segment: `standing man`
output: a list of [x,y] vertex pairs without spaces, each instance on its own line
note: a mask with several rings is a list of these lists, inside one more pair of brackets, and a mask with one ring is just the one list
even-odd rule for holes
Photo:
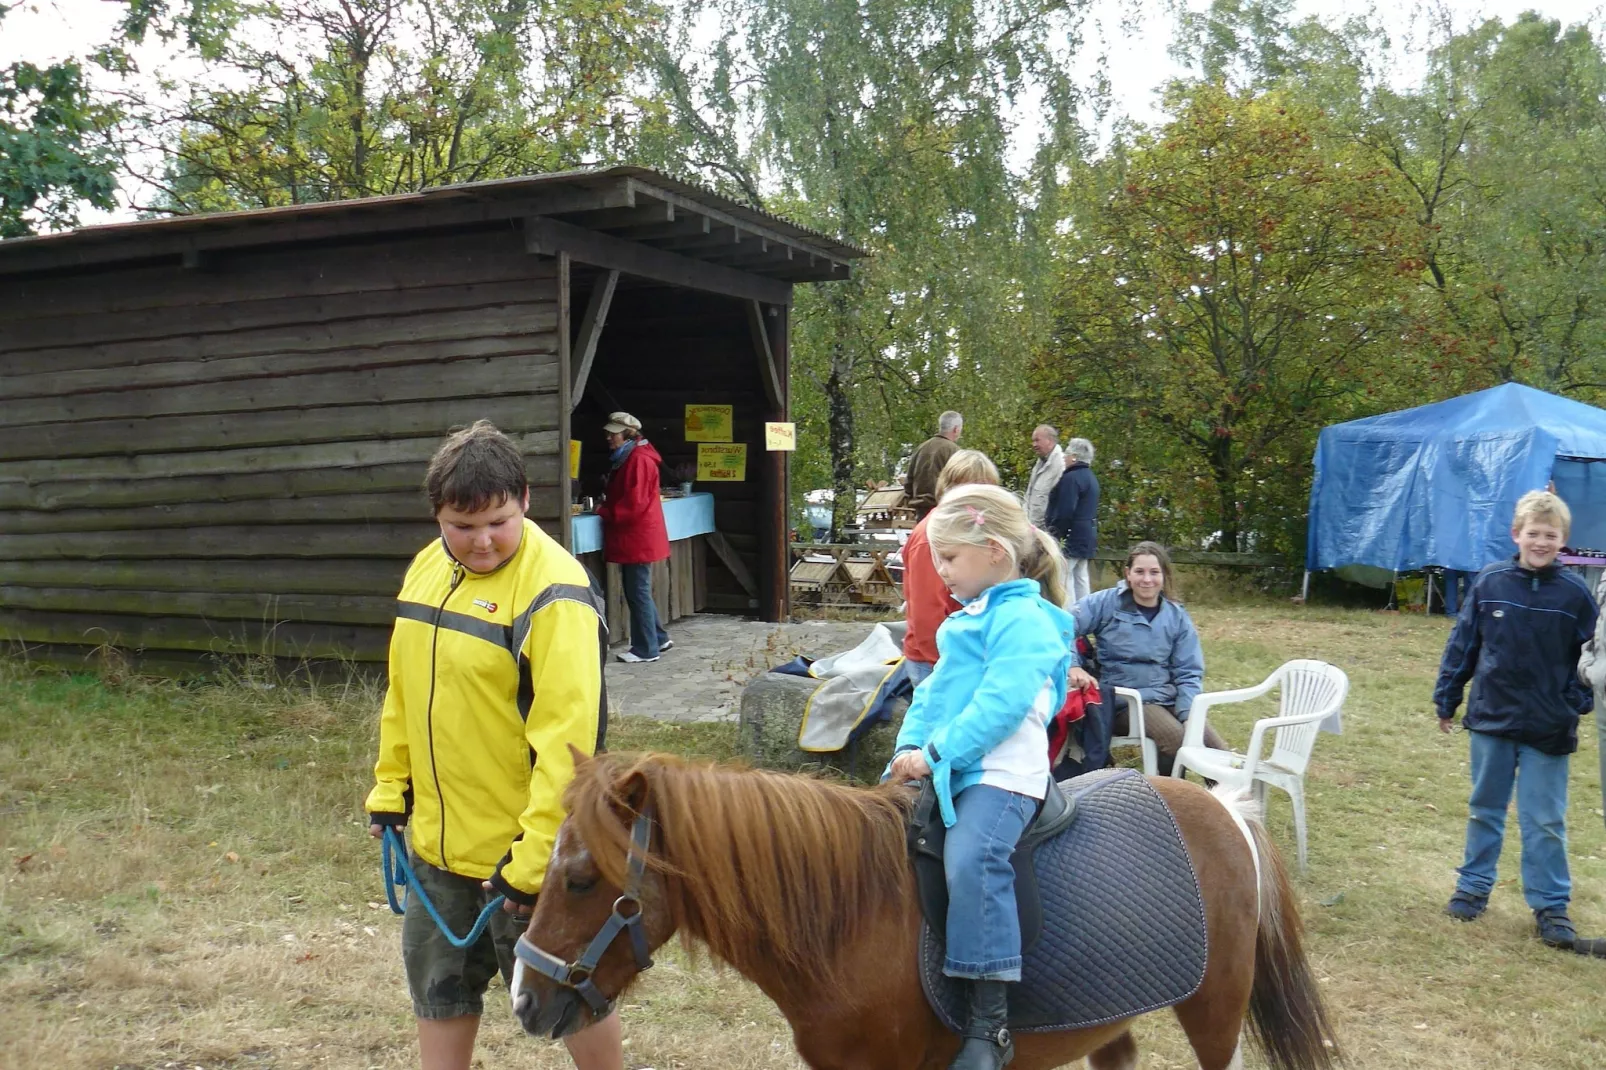
[[[386,827],[407,829],[416,884],[442,916],[432,921],[421,895],[408,896],[400,947],[417,1025],[421,1070],[470,1070],[487,984],[498,973],[511,980],[517,942],[536,901],[563,815],[562,795],[574,777],[574,754],[589,755],[604,747],[606,703],[601,669],[602,607],[581,564],[525,515],[530,501],[524,459],[517,446],[486,420],[448,437],[429,465],[424,486],[441,534],[416,554],[404,578],[390,647],[389,686],[381,712],[375,784],[366,801],[371,836],[380,837]],[[623,1070],[624,1059],[618,1018],[611,1014],[564,1041],[579,1070]],[[455,948],[441,931],[468,932],[493,893],[507,897],[477,941]]]
[[630,618],[631,647],[617,656],[621,662],[650,664],[673,645],[659,619],[652,592],[652,565],[671,556],[659,490],[662,457],[641,433],[640,421],[628,413],[614,412],[604,426],[610,453],[610,468],[604,502],[597,510],[603,525],[605,561],[619,564]]
[[1047,528],[1062,544],[1067,566],[1067,592],[1073,604],[1090,594],[1089,561],[1097,547],[1096,517],[1100,493],[1098,480],[1091,470],[1095,449],[1087,439],[1073,438],[1067,444],[1064,454],[1064,470],[1051,492],[1046,517]]
[[1032,446],[1037,459],[1030,474],[1026,495],[1027,516],[1034,527],[1046,530],[1046,512],[1051,492],[1060,479],[1065,467],[1064,453],[1058,442],[1058,430],[1046,424],[1035,428],[1031,436]]
[[908,505],[915,509],[917,521],[923,519],[936,506],[936,482],[942,470],[958,448],[957,441],[962,431],[963,417],[957,412],[950,410],[940,414],[938,433],[918,447],[911,459],[904,487]]

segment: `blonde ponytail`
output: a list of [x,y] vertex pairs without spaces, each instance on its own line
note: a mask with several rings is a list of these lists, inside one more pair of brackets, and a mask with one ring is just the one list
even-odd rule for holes
[[1059,606],[1065,606],[1068,593],[1065,583],[1065,562],[1059,544],[1048,532],[1034,527],[1032,531],[1035,544],[1034,551],[1020,564],[1023,574],[1038,581],[1043,598]]
[[928,539],[933,547],[985,546],[996,545],[1004,549],[1013,565],[1025,576],[1039,582],[1043,599],[1062,606],[1065,598],[1064,563],[1058,546],[1051,536],[1031,525],[1020,502],[1013,494],[996,485],[966,484],[953,487],[943,497],[926,521]]

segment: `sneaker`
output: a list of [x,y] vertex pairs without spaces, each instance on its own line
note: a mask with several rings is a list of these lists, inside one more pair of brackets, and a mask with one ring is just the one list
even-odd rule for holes
[[673,648],[675,642],[671,639],[667,639],[660,644],[660,654]]
[[1534,911],[1539,937],[1543,943],[1550,947],[1561,949],[1572,949],[1576,941],[1576,931],[1564,907],[1550,907]]
[[1455,919],[1469,922],[1475,920],[1485,912],[1489,898],[1458,889],[1452,896],[1445,908],[1445,913]]
[[658,656],[648,657],[639,656],[628,650],[617,654],[617,660],[621,662],[634,664],[639,663],[650,663],[659,660]]

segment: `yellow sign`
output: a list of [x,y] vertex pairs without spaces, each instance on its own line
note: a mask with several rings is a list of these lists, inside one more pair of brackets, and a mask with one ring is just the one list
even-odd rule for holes
[[578,479],[580,475],[581,441],[570,439],[569,444],[569,460],[570,476],[572,480]]
[[731,442],[733,438],[733,405],[685,405],[685,441],[690,442]]
[[701,443],[698,447],[698,469],[697,480],[702,481],[745,481],[745,467],[747,452],[747,443]]
[[766,422],[765,428],[766,434],[766,450],[771,451],[794,451],[796,447],[796,439],[795,424],[790,422]]

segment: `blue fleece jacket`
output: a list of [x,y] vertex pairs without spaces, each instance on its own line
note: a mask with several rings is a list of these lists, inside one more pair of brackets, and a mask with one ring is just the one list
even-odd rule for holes
[[1592,692],[1578,680],[1575,671],[1582,645],[1593,636],[1597,612],[1593,596],[1581,578],[1553,564],[1541,570],[1526,569],[1516,557],[1484,568],[1473,581],[1444,652],[1434,700],[1439,718],[1453,718],[1469,680],[1471,684],[1463,725],[1468,729],[1515,740],[1550,755],[1566,755],[1576,751],[1578,717],[1593,708]]
[[1199,635],[1184,607],[1162,596],[1160,610],[1151,623],[1142,613],[1124,582],[1115,587],[1092,593],[1074,606],[1077,634],[1096,637],[1100,682],[1107,687],[1129,687],[1138,690],[1145,702],[1171,707],[1179,720],[1185,720],[1202,686],[1204,664]]
[[[1078,663],[1074,650],[1074,620],[1066,611],[1042,598],[1036,580],[1020,579],[995,585],[946,619],[937,632],[939,659],[933,672],[916,690],[899,732],[896,750],[925,748],[946,826],[954,825],[953,798],[966,788],[982,781],[986,771],[982,760],[1023,727],[1047,685],[1053,688],[1050,717],[1064,704],[1069,668]],[[1046,762],[1046,734],[1042,752]]]

